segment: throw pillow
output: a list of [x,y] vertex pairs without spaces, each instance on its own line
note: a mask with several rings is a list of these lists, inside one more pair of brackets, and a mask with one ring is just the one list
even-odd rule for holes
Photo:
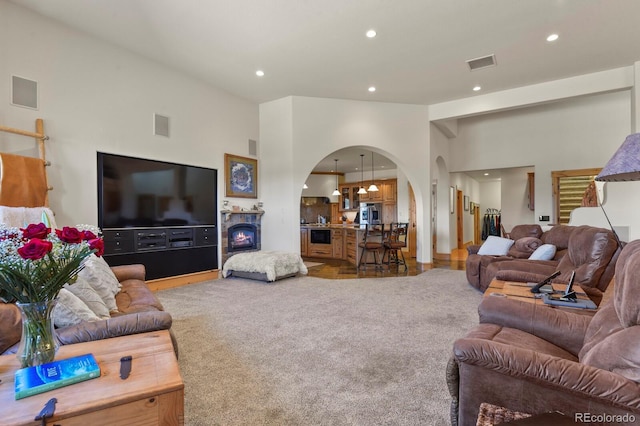
[[89,283],[85,278],[79,275],[75,283],[71,285],[65,285],[65,288],[76,296],[89,307],[89,309],[95,313],[100,319],[105,319],[110,317],[109,310],[108,308],[100,296]]
[[59,328],[66,327],[78,324],[84,321],[96,321],[101,320],[84,302],[70,291],[64,288],[59,291],[58,299],[53,311],[53,319],[55,326]]
[[556,246],[551,244],[543,244],[534,251],[529,258],[529,260],[550,260],[554,258],[556,251]]
[[479,249],[477,254],[482,255],[493,255],[502,256],[506,255],[511,247],[514,243],[514,240],[509,239],[495,236],[488,236],[488,237]]
[[118,312],[115,296],[120,290],[121,285],[109,266],[103,258],[92,255],[86,259],[85,268],[80,272],[79,276],[85,279],[101,297],[110,312]]

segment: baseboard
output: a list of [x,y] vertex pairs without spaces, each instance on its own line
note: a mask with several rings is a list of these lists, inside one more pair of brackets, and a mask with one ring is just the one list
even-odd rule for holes
[[146,283],[151,290],[155,291],[178,287],[195,283],[217,279],[219,278],[219,270],[213,270],[209,271],[206,271],[194,273],[171,277],[157,279],[146,281]]
[[437,252],[433,254],[433,259],[436,260],[447,260],[447,261],[451,259],[451,257],[450,253],[437,253]]

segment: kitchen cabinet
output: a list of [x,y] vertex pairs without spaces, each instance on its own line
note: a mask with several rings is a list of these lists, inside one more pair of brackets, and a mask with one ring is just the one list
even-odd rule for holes
[[308,228],[301,228],[300,231],[300,238],[301,252],[301,256],[307,256],[308,254],[308,236],[309,232]]
[[[368,192],[365,194],[357,194],[360,187],[360,183],[354,183],[342,184],[339,189],[341,193],[339,211],[358,211],[360,202],[374,202],[397,203],[397,179],[386,179],[375,181],[380,191],[374,192]],[[365,189],[369,187],[372,181],[365,181],[361,184]]]
[[307,256],[316,258],[333,258],[333,253],[332,244],[321,244],[309,243],[308,245]]
[[350,229],[346,230],[345,241],[345,256],[348,261],[353,264],[357,266],[358,244],[358,233],[356,229]]
[[[355,265],[357,262],[359,248],[358,243],[362,238],[362,234],[365,230],[355,227],[338,225],[326,226],[315,226],[301,225],[301,255],[306,257],[321,258],[329,258],[346,260]],[[312,230],[325,232],[330,230],[331,234],[329,243],[312,242],[311,233]]]
[[[367,192],[367,194],[361,194],[361,202],[381,202],[383,198],[382,193],[382,188],[383,184],[382,181],[377,181],[376,184],[379,190],[374,192]],[[371,180],[363,183],[366,190],[371,184]]]
[[344,230],[340,229],[333,229],[332,232],[332,239],[333,259],[345,259],[344,252]]
[[382,201],[386,203],[389,202],[393,202],[393,203],[397,202],[397,179],[393,179],[391,180],[387,180],[383,181],[381,190],[382,194]]
[[382,205],[382,216],[381,221],[385,224],[389,224],[393,222],[397,222],[397,203],[384,202]]
[[357,193],[359,189],[358,184],[352,184],[346,184],[340,185],[339,190],[341,194],[340,196],[339,209],[341,211],[357,211],[361,200],[360,198],[360,194]]
[[331,203],[331,212],[330,223],[335,224],[341,224],[342,222],[342,214],[339,209],[340,205],[339,203]]

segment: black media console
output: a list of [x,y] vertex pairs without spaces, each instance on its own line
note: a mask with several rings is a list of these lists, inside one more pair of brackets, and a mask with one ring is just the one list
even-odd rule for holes
[[105,249],[104,259],[112,266],[140,263],[145,265],[147,279],[153,279],[218,269],[217,246],[217,229],[215,225],[179,227],[129,228],[103,230]]

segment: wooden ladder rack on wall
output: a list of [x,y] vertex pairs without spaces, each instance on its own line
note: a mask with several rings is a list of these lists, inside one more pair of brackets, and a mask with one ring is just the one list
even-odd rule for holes
[[[43,119],[39,118],[35,122],[35,132],[28,131],[9,127],[0,125],[0,131],[35,138],[38,144],[40,158],[43,162],[44,167],[51,165],[46,159],[46,153],[44,141],[49,139],[49,136],[45,136]],[[48,191],[52,190],[52,187],[48,186],[47,175],[45,170],[45,183]],[[45,195],[45,205],[48,205],[48,195]]]

